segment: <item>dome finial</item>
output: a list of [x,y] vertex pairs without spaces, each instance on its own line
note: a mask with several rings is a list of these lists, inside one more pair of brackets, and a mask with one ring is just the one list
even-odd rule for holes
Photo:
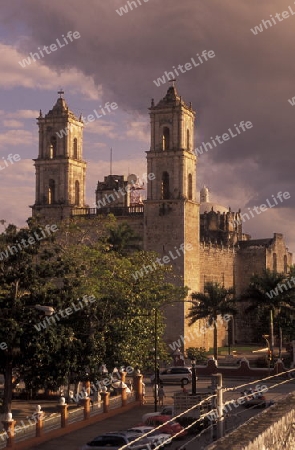
[[171,82],[171,87],[175,88],[175,85],[176,79],[171,79],[173,80],[168,80],[170,84]]
[[204,185],[200,192],[200,202],[202,203],[206,203],[204,202],[208,203],[209,201],[209,189]]

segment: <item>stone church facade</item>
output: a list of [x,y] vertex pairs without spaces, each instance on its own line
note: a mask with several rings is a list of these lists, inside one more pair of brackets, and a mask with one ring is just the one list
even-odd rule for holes
[[[35,160],[36,176],[36,198],[32,210],[33,215],[43,220],[63,220],[70,217],[92,217],[113,213],[119,221],[127,221],[140,237],[144,250],[157,252],[162,260],[167,256],[180,285],[189,286],[189,292],[203,291],[206,281],[216,281],[227,287],[235,286],[237,296],[246,288],[253,273],[260,273],[266,268],[286,273],[292,262],[292,256],[288,251],[282,235],[276,232],[272,238],[252,240],[242,230],[241,211],[234,212],[229,208],[210,202],[208,189],[204,186],[199,196],[197,190],[197,158],[194,152],[194,131],[195,111],[178,94],[175,87],[171,86],[164,97],[156,104],[153,99],[150,106],[151,144],[147,153],[147,196],[145,201],[141,200],[140,191],[141,187],[134,176],[114,175],[105,176],[104,181],[98,182],[95,194],[95,208],[90,208],[85,203],[85,186],[86,164],[83,158],[83,122],[70,111],[61,93],[54,107],[43,117],[41,111],[38,119],[39,133],[39,155]],[[191,305],[187,301],[165,308],[166,326],[165,340],[169,345],[180,340],[182,347],[197,346],[212,347],[213,333],[200,321],[190,328],[185,318]],[[219,323],[219,345],[226,345],[229,332],[231,342],[251,342],[251,327],[240,313],[231,324]]]

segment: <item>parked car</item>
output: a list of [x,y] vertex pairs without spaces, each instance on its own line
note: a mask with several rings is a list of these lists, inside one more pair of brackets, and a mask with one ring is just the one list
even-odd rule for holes
[[172,442],[171,434],[166,433],[162,433],[159,429],[154,431],[154,427],[144,425],[144,426],[133,427],[133,428],[126,430],[129,432],[134,433],[138,433],[138,435],[144,434],[150,432],[152,432],[147,436],[146,436],[150,443],[151,447],[152,448],[156,447],[162,444],[161,446],[162,448],[173,443]]
[[[160,372],[159,377],[159,382],[162,384],[169,382],[172,383],[176,383],[184,385],[190,383],[192,380],[192,373],[190,368],[181,366],[182,367],[171,367],[164,370]],[[155,381],[155,375],[152,375],[150,379],[153,384]]]
[[[183,427],[180,424],[175,421],[172,421],[167,424],[163,425],[159,430],[163,433],[171,434],[169,435],[173,436],[178,433],[181,432],[177,437],[182,437],[186,435],[187,434]],[[148,417],[145,421],[143,425],[145,425],[153,427],[157,427],[163,424],[171,419],[171,416],[160,415],[156,416]]]
[[119,450],[123,445],[128,445],[128,449],[133,450],[150,450],[150,441],[144,437],[140,440],[132,444],[132,442],[139,437],[138,433],[124,432],[116,432],[112,433],[108,433],[98,436],[80,448],[80,450],[100,450],[104,449],[113,450]]
[[250,389],[250,390],[245,391],[241,392],[242,395],[246,397],[245,401],[242,405],[247,408],[252,408],[250,407],[259,408],[263,408],[267,406],[266,398],[261,392]]
[[171,418],[174,414],[174,407],[172,406],[166,406],[159,412],[147,413],[142,416],[142,421],[145,422],[145,420],[149,417],[151,417],[159,415],[164,415],[171,416]]

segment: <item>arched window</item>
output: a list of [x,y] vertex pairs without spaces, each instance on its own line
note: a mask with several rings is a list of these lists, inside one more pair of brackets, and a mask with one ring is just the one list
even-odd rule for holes
[[162,177],[162,199],[169,199],[170,196],[169,191],[169,174],[167,172],[163,172]]
[[170,131],[168,127],[164,127],[163,130],[162,143],[163,141],[163,150],[169,150],[170,146]]
[[277,254],[275,253],[273,253],[273,271],[276,272],[277,272]]
[[79,206],[80,198],[80,190],[79,181],[76,181],[75,184],[75,205],[78,206]]
[[50,157],[51,159],[56,157],[57,153],[57,138],[54,136],[52,136],[50,140]]
[[287,273],[288,271],[288,270],[287,255],[284,255],[284,273]]
[[188,199],[191,200],[193,199],[193,187],[192,178],[192,174],[189,174],[188,177]]
[[78,159],[78,147],[77,138],[74,138],[73,143],[73,157],[74,159]]
[[186,142],[186,146],[187,150],[190,150],[190,133],[189,129],[187,129]]
[[48,198],[48,204],[54,204],[55,202],[55,181],[52,179],[49,180]]

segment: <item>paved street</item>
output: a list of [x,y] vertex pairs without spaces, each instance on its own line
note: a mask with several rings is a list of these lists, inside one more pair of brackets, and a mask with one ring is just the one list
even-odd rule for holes
[[[129,428],[139,423],[143,414],[154,411],[152,392],[152,388],[146,379],[146,396],[147,404],[142,406],[137,406],[129,411],[108,419],[86,427],[80,430],[32,448],[32,450],[54,450],[58,449],[67,450],[78,450],[80,446],[84,444],[97,435],[106,432]],[[254,409],[248,410],[241,406],[236,408],[234,407],[229,411],[225,419],[225,431],[228,432],[247,420],[254,415],[259,413],[261,409]],[[190,436],[185,440],[179,440],[174,442],[170,448],[172,450],[178,449],[185,445],[186,450],[203,450],[212,440],[211,432],[207,431],[200,437],[189,444],[185,443],[194,437]],[[286,394],[295,390],[295,381],[293,380],[286,384],[279,386],[274,389],[267,392],[266,395],[267,400],[272,400],[276,401]],[[165,400],[165,404],[173,404],[172,398],[175,391],[179,391],[179,386],[173,385],[164,386],[166,396]],[[240,388],[237,391],[224,393],[224,401],[228,401],[236,399],[240,396]],[[232,387],[241,385],[244,382],[240,380],[224,380],[224,387]],[[210,383],[209,379],[197,381],[198,388],[206,388]],[[275,383],[265,383],[269,388]]]

